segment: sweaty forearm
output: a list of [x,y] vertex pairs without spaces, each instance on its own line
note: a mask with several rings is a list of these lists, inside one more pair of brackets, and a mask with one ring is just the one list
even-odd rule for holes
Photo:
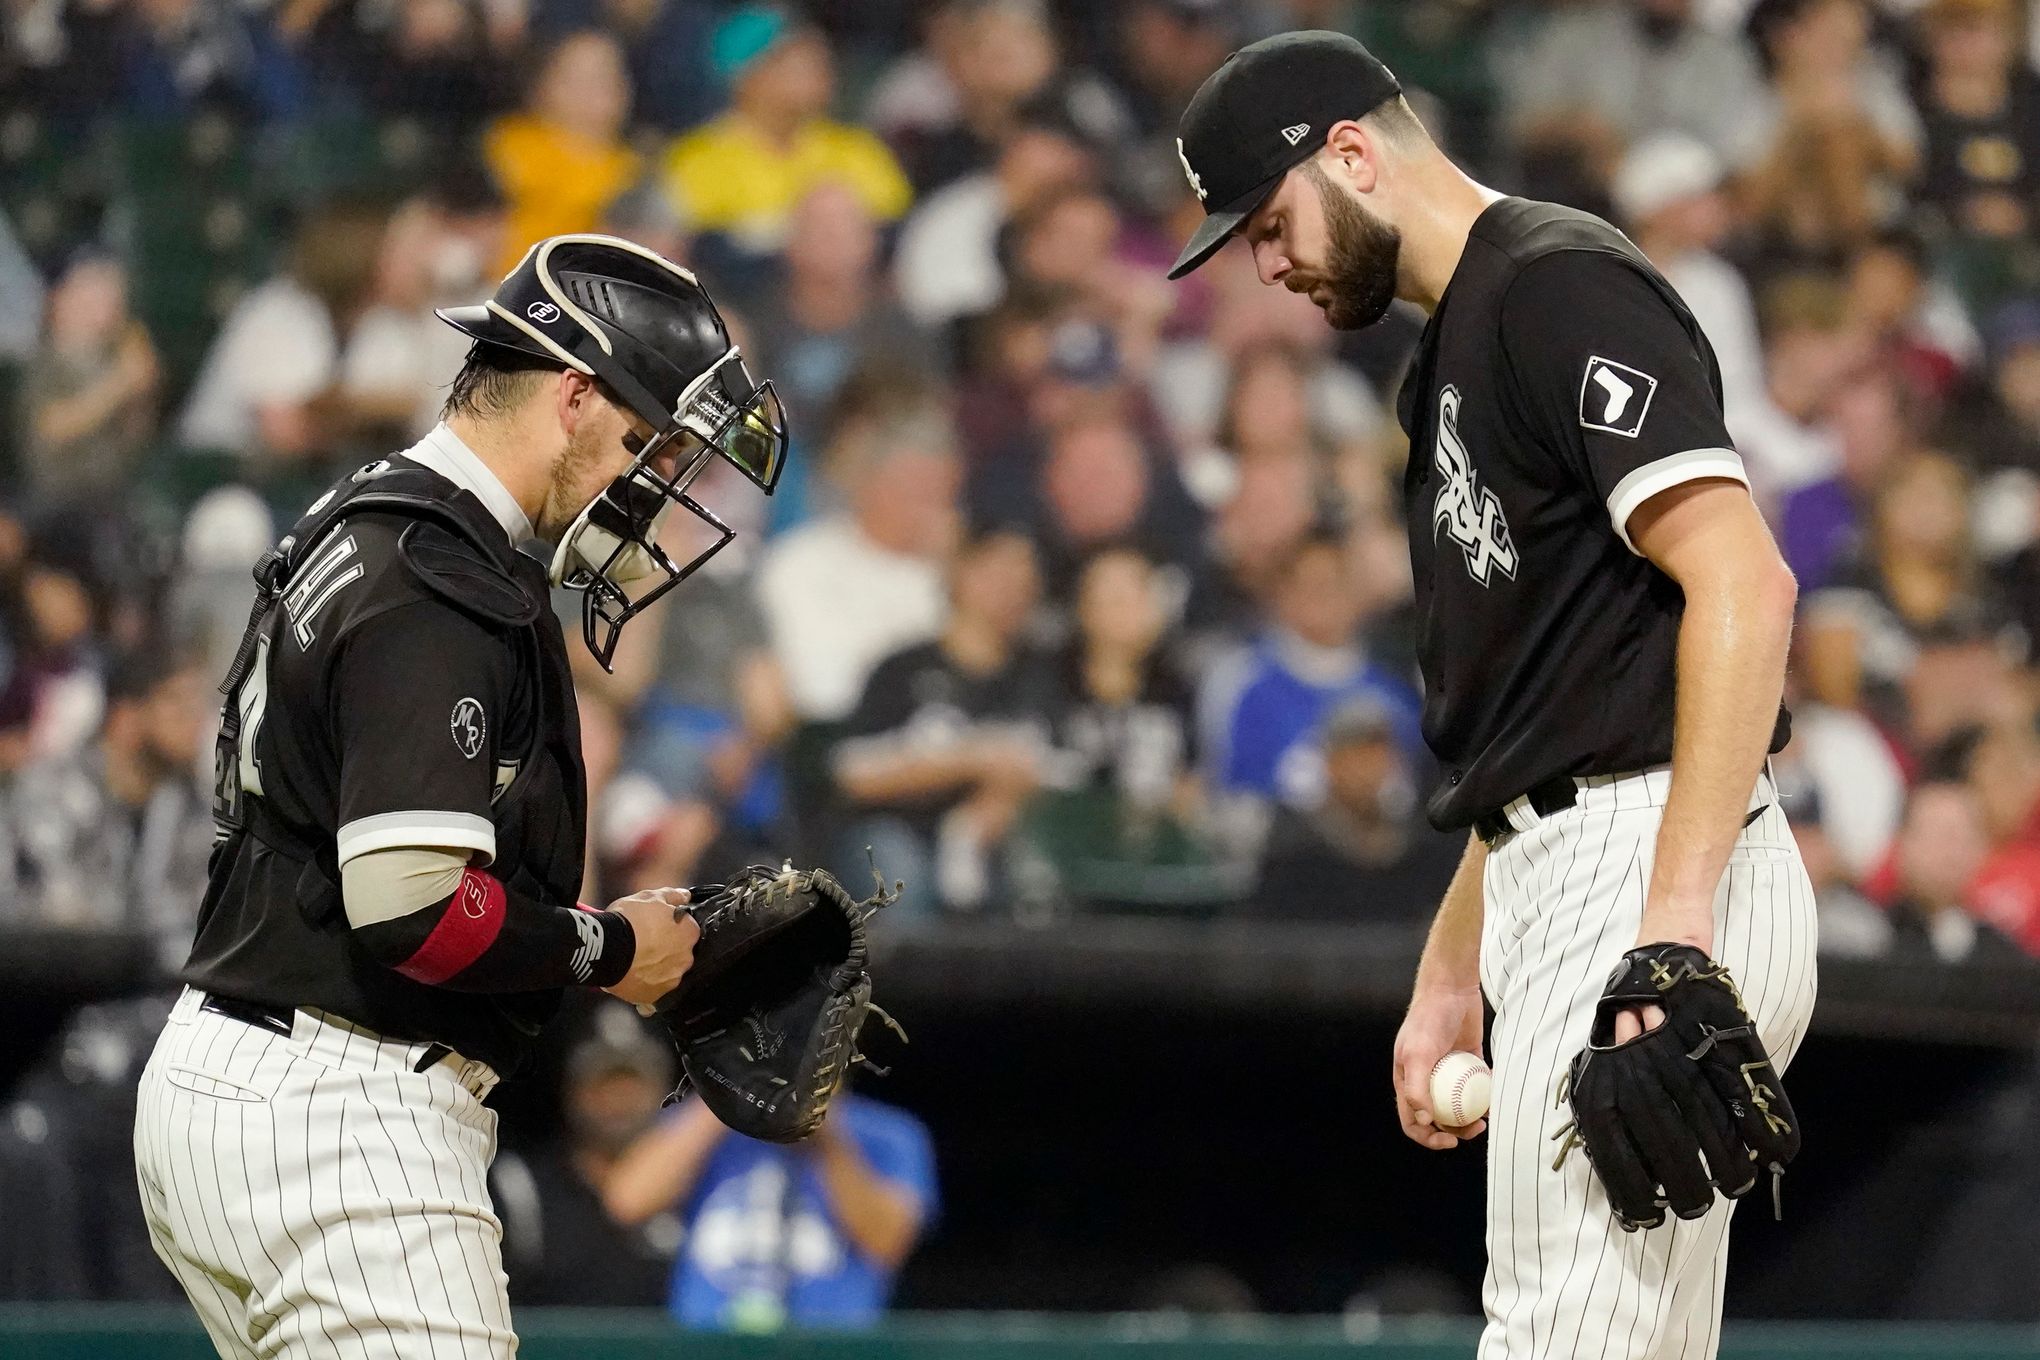
[[619,914],[551,905],[515,892],[484,870],[464,865],[459,852],[399,849],[359,855],[342,868],[343,897],[354,940],[379,962],[413,981],[463,992],[504,993],[580,985],[610,986],[625,976],[635,952],[634,930]]
[[1483,878],[1487,848],[1477,835],[1469,835],[1467,847],[1431,926],[1417,973],[1415,990],[1421,992],[1435,990],[1465,991],[1479,988],[1479,950],[1483,919]]
[[1647,941],[1674,939],[1711,949],[1713,899],[1767,753],[1781,699],[1793,597],[1789,576],[1755,572],[1689,589],[1678,644],[1672,784],[1659,834],[1642,933]]

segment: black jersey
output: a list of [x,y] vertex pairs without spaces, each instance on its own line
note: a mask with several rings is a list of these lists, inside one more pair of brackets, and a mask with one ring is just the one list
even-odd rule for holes
[[[1422,730],[1445,770],[1428,812],[1440,828],[1464,827],[1552,777],[1626,772],[1671,759],[1675,655],[1684,598],[1677,584],[1634,550],[1626,534],[1629,515],[1653,494],[1700,476],[1747,480],[1723,423],[1719,367],[1697,323],[1669,284],[1618,230],[1588,214],[1546,203],[1504,198],[1483,212],[1420,343],[1399,398],[1399,416],[1412,444],[1404,486],[1414,573],[1419,657],[1427,689]],[[1781,710],[1771,750],[1783,746],[1787,720]]]
[[[474,495],[401,456],[363,469],[316,502],[278,599],[257,632],[258,648],[240,692],[239,779],[243,829],[218,850],[183,980],[210,991],[266,1004],[321,1009],[393,1038],[437,1041],[508,1073],[559,1002],[558,990],[494,995],[458,992],[414,982],[374,959],[353,939],[340,896],[340,865],[357,854],[390,847],[433,846],[468,850],[511,888],[555,908],[574,904],[582,878],[586,806],[578,721],[564,639],[549,608],[545,568],[512,548],[503,529]],[[377,507],[331,519],[338,502],[380,482],[423,491],[443,508],[439,519]]]

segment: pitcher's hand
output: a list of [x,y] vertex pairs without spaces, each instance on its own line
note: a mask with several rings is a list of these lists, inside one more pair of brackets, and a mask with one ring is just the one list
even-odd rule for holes
[[1447,1052],[1459,1050],[1482,1054],[1483,1003],[1478,987],[1469,990],[1437,989],[1414,996],[1395,1043],[1393,1080],[1399,1117],[1406,1136],[1434,1151],[1450,1148],[1481,1133],[1487,1125],[1484,1119],[1456,1129],[1437,1124],[1433,1116],[1430,1080],[1434,1067]]

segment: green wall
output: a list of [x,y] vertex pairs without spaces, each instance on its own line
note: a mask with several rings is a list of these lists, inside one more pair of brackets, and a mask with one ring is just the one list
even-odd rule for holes
[[[882,1334],[858,1337],[789,1336],[743,1337],[680,1333],[659,1313],[529,1309],[519,1318],[522,1360],[585,1360],[593,1355],[643,1360],[1055,1360],[1094,1356],[1127,1360],[1303,1360],[1467,1360],[1477,1333],[1472,1324],[1405,1325],[1362,1337],[1336,1319],[1200,1324],[1194,1331],[1149,1317],[1073,1318],[1019,1315],[927,1315],[904,1318]],[[116,1305],[0,1305],[0,1360],[211,1360],[213,1353],[191,1315],[182,1309]],[[1721,1350],[1726,1360],[2002,1360],[2040,1356],[2040,1329],[1868,1324],[1806,1325],[1732,1325]]]

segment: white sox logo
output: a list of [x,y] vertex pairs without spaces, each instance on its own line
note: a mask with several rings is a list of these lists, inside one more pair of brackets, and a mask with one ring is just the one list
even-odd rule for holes
[[1179,158],[1190,186],[1202,203],[1206,198],[1207,192],[1198,175],[1190,164],[1182,139],[1178,137],[1176,144]]
[[1513,581],[1519,559],[1500,504],[1493,490],[1480,486],[1456,423],[1461,402],[1456,386],[1447,386],[1441,394],[1435,460],[1441,483],[1433,507],[1434,538],[1441,529],[1465,550],[1468,570],[1475,580],[1486,587],[1495,569]]

